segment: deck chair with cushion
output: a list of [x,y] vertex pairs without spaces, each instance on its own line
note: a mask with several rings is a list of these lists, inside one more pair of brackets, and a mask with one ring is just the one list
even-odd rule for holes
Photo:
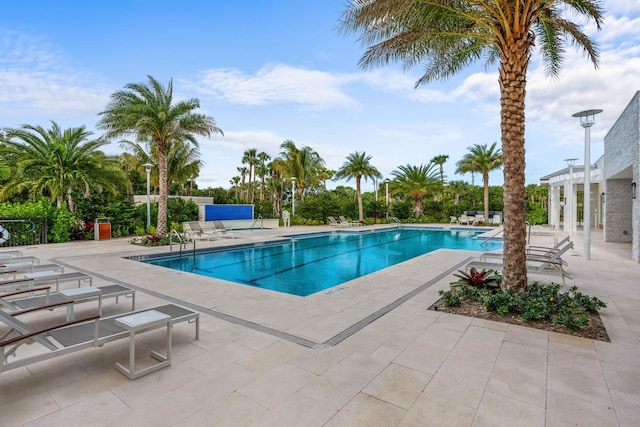
[[[150,310],[154,310],[167,315],[171,317],[171,326],[184,321],[195,324],[195,338],[199,340],[199,313],[172,303],[160,306],[144,309],[101,318],[97,315],[86,318],[38,328],[33,327],[19,319],[20,316],[0,310],[0,329],[5,329],[4,333],[0,332],[0,372],[17,368],[85,349],[104,345],[106,343],[129,337],[130,332],[117,324],[116,319],[125,316]],[[25,355],[17,354],[21,346],[35,344],[41,346],[39,350],[25,352]],[[43,306],[28,311],[30,312],[48,309],[49,307]],[[19,314],[24,314],[28,310],[24,310]]]
[[[567,237],[560,243],[553,247],[539,250],[538,247],[533,249],[527,248],[527,260],[548,260],[560,262],[564,265],[567,263],[560,257],[574,247],[573,243]],[[501,259],[505,256],[503,252],[487,252],[477,257],[482,261],[489,259]]]

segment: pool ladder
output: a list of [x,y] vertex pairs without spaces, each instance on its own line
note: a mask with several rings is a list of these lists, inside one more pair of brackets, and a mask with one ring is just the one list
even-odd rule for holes
[[401,222],[397,217],[393,216],[392,215],[389,219],[390,226],[398,228],[402,227],[401,226]]
[[482,243],[481,246],[486,248],[488,244],[489,241],[495,238],[500,234],[504,232],[504,228],[502,227],[501,227],[493,234],[486,238],[484,238]]
[[[170,251],[172,251],[173,240],[173,236],[174,236],[178,239],[178,243],[180,252],[180,257],[182,256],[183,248],[184,246],[185,250],[188,242],[182,238],[178,232],[174,229],[170,231],[169,237]],[[196,245],[196,239],[193,239],[193,252],[195,255]]]
[[257,218],[256,218],[252,224],[251,229],[251,231],[259,220],[260,222],[260,228],[262,231],[263,227],[263,219],[264,219],[262,215],[260,213]]

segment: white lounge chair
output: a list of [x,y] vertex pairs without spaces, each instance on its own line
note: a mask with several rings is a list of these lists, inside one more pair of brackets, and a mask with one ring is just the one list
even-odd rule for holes
[[450,224],[459,224],[459,220],[458,219],[456,216],[450,216]]
[[[172,326],[180,322],[195,323],[195,337],[199,340],[199,313],[195,311],[173,304],[168,304],[160,306],[101,318],[97,315],[86,318],[49,326],[39,329],[34,328],[19,319],[17,315],[0,310],[0,325],[4,324],[9,330],[0,336],[0,372],[28,365],[84,349],[101,346],[108,342],[130,337],[130,332],[117,324],[116,319],[136,313],[152,310],[168,315]],[[22,345],[37,344],[41,346],[40,351],[29,351],[25,356],[16,354]],[[50,307],[44,306],[28,311],[32,312],[47,309]],[[9,356],[15,356],[10,362]]]
[[232,233],[232,229],[224,226],[224,224],[219,220],[213,220],[215,221],[211,221],[211,229],[214,233],[218,233],[220,237],[230,237],[234,239],[235,239],[235,235]]
[[205,240],[209,241],[213,238],[217,238],[217,234],[212,231],[207,231],[203,230],[199,223],[196,221],[192,221],[183,223],[183,230],[185,235],[189,238],[193,240],[199,238],[202,240],[207,239]]
[[346,225],[342,224],[343,223],[337,221],[334,216],[328,216],[329,224],[330,226],[335,227],[346,227]]
[[473,220],[472,225],[483,224],[485,223],[484,215],[476,215],[474,219]]
[[[528,272],[549,275],[561,275],[563,286],[565,283],[565,277],[572,278],[564,269],[565,262],[559,257],[574,246],[570,241],[563,250],[546,257],[527,255],[526,263]],[[478,260],[473,260],[466,265],[466,271],[476,267],[477,270],[486,269],[501,271],[505,268],[502,260],[496,260],[493,262]]]
[[347,220],[344,216],[340,215],[339,218],[340,219],[340,223],[344,224],[348,227],[362,226],[360,225],[363,225],[359,222],[355,221],[351,221]]
[[465,214],[462,214],[458,219],[459,224],[469,225],[473,223],[475,219],[475,216],[469,216]]
[[39,284],[52,283],[56,283],[56,292],[59,292],[59,287],[60,283],[73,282],[78,282],[78,287],[80,287],[83,282],[88,284],[90,287],[92,284],[92,276],[81,272],[60,273],[53,271],[46,271],[42,272],[28,273],[24,275],[26,279],[32,279],[34,284],[35,285]]

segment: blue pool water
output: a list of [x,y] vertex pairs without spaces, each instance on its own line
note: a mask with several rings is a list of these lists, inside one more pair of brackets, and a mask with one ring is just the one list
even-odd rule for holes
[[468,230],[402,229],[368,232],[336,232],[294,237],[289,242],[256,246],[252,245],[228,250],[220,250],[188,256],[147,260],[143,262],[266,289],[302,296],[306,296],[441,248],[486,251],[502,248],[502,241],[490,240],[483,245],[484,240],[472,238],[479,233]]

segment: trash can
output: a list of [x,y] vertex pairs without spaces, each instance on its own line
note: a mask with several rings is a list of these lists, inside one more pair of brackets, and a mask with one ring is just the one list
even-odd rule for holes
[[111,239],[111,224],[109,218],[96,218],[94,225],[94,240],[104,240]]

